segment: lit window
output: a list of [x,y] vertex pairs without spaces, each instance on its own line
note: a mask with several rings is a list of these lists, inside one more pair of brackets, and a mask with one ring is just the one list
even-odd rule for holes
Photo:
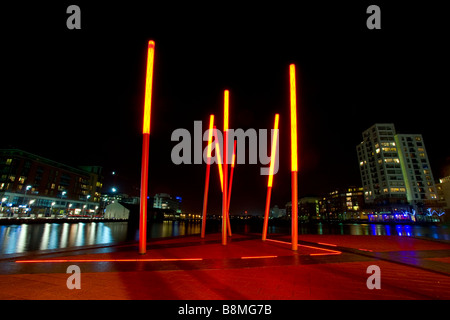
[[10,165],[12,163],[12,159],[7,159],[6,161],[6,165]]
[[380,148],[377,148],[376,151],[376,153],[380,153]]

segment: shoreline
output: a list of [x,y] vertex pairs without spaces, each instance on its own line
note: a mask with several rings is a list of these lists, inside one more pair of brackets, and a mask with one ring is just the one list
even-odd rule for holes
[[[22,217],[18,218],[8,217],[2,217],[0,220],[0,225],[31,224],[60,223],[69,223],[92,222],[126,222],[134,224],[135,220],[123,219],[92,218],[82,217],[78,218],[74,217],[66,218],[26,218]],[[299,221],[299,225],[316,225],[320,224],[327,225],[352,224],[394,225],[406,225],[429,226],[449,226],[449,223],[435,222],[387,221],[380,221],[374,222],[366,220],[347,220],[345,221],[308,221],[310,222]],[[290,225],[290,220],[269,220],[269,224],[276,226]],[[263,223],[259,219],[255,220],[251,219],[250,221],[239,221],[241,220],[231,221],[239,224],[254,224]],[[194,220],[168,219],[160,221],[176,221],[200,223],[200,220]],[[213,221],[218,219],[207,219]]]

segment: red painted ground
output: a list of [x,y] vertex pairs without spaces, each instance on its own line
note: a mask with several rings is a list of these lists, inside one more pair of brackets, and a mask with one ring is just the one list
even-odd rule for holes
[[[69,290],[65,285],[69,275],[58,269],[59,263],[46,264],[42,263],[23,266],[19,274],[0,275],[0,299],[215,299],[271,300],[288,299],[450,299],[450,273],[444,274],[391,262],[344,252],[338,255],[310,255],[317,253],[328,253],[321,248],[299,246],[299,253],[291,252],[289,244],[268,241],[264,243],[258,239],[245,239],[235,234],[227,246],[220,245],[220,235],[208,235],[205,242],[196,237],[187,237],[164,240],[154,240],[149,243],[147,255],[141,256],[137,254],[137,244],[117,247],[118,252],[81,254],[49,255],[29,258],[36,259],[154,259],[158,258],[171,259],[200,258],[205,260],[179,263],[153,262],[78,262],[62,263],[63,269],[72,263],[81,267],[81,290]],[[436,242],[396,236],[312,236],[299,236],[300,241],[333,244],[343,247],[370,250],[377,252],[412,250],[441,250],[439,258],[427,258],[427,260],[450,264],[450,245]],[[369,265],[378,265],[381,270],[381,290],[369,290],[365,284],[369,275],[366,271]],[[276,256],[269,258],[254,259],[250,264],[241,257]],[[89,271],[97,265],[102,266],[102,272]],[[117,271],[125,265],[126,271]],[[39,273],[40,268],[48,268]],[[155,270],[147,269],[154,266]]]

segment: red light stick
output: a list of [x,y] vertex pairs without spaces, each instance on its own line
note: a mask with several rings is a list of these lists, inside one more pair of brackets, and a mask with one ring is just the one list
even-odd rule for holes
[[212,140],[214,127],[214,115],[210,115],[210,121],[208,138],[207,159],[206,176],[205,180],[204,199],[203,204],[202,221],[201,238],[205,238],[206,219],[207,209],[208,191],[209,187],[210,165],[212,142]]
[[292,250],[297,251],[298,245],[298,178],[297,139],[297,112],[296,89],[296,84],[295,65],[291,63],[290,68],[290,108],[291,130],[291,193],[292,191],[291,200],[292,207],[291,220],[291,224]]
[[271,194],[273,181],[273,174],[274,170],[275,162],[277,158],[276,153],[278,134],[279,114],[275,114],[274,130],[274,134],[272,139],[271,156],[269,174],[266,201],[264,220],[263,231],[262,236],[262,240],[265,241],[267,237],[267,232],[269,215],[270,203]]
[[152,85],[153,79],[153,68],[154,60],[155,42],[151,40],[148,43],[148,55],[146,75],[146,81],[145,98],[143,120],[143,139],[142,152],[141,175],[140,207],[139,245],[139,254],[146,254],[147,222],[147,205],[148,183],[148,171],[149,149],[150,122],[151,110]]

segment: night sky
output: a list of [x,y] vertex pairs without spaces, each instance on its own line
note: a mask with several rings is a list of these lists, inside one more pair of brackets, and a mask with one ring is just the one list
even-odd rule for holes
[[[442,177],[441,170],[450,156],[448,121],[448,33],[444,9],[426,2],[420,5],[357,1],[340,3],[256,2],[253,6],[218,1],[204,5],[189,3],[160,5],[153,1],[141,2],[80,1],[74,2],[59,1],[54,3],[26,2],[2,7],[2,95],[0,148],[16,147],[69,165],[99,165],[104,167],[104,192],[115,186],[122,192],[138,196],[140,184],[141,135],[148,39],[156,42],[150,147],[149,194],[164,192],[183,198],[183,209],[188,212],[201,212],[206,165],[173,165],[170,152],[177,142],[171,142],[171,133],[178,128],[187,128],[193,135],[194,121],[203,120],[203,130],[207,129],[210,113],[215,114],[218,128],[222,127],[223,89],[230,89],[230,128],[271,129],[275,113],[280,113],[280,171],[275,177],[271,203],[283,207],[290,199],[289,63],[297,65],[299,141],[299,196],[316,195],[350,185],[361,185],[355,146],[362,140],[361,132],[377,122],[395,123],[397,133],[418,133],[423,135],[435,179]],[[268,177],[259,174],[261,164],[236,166],[230,212],[263,214]],[[211,167],[210,213],[220,213],[221,199],[217,168]],[[81,30],[68,30],[66,7],[75,3],[81,7]],[[372,3],[381,7],[381,30],[368,30],[366,9]]]

